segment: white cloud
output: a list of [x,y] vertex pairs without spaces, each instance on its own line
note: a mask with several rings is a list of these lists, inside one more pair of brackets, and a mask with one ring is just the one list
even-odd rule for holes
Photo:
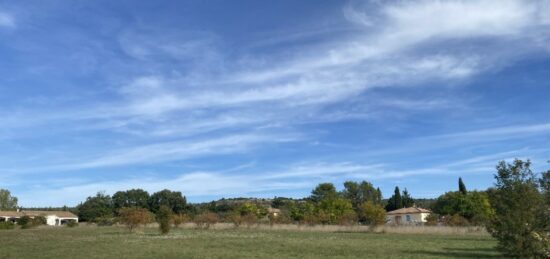
[[165,142],[128,148],[109,152],[93,159],[79,158],[80,162],[73,164],[69,164],[49,166],[45,166],[42,170],[73,170],[91,168],[143,164],[151,164],[169,161],[184,160],[196,157],[230,154],[234,154],[249,151],[261,145],[265,145],[284,142],[289,142],[298,140],[299,136],[293,136],[250,134],[242,134],[240,135],[230,135],[216,138],[206,139],[196,139],[181,141]]
[[445,163],[444,161],[431,167],[400,169],[390,165],[382,164],[365,164],[350,162],[305,162],[288,166],[280,170],[272,171],[259,170],[245,166],[225,171],[196,171],[182,174],[172,177],[149,176],[139,177],[128,177],[121,180],[114,180],[87,182],[83,180],[71,179],[61,182],[56,179],[43,181],[39,185],[32,186],[32,190],[19,196],[22,206],[51,206],[74,205],[99,191],[106,191],[109,195],[121,190],[137,188],[142,188],[152,193],[164,189],[168,189],[180,191],[189,198],[196,200],[202,197],[238,197],[260,195],[274,196],[283,191],[302,191],[306,194],[320,182],[333,182],[341,188],[340,184],[347,180],[361,181],[366,180],[376,184],[385,179],[400,179],[406,177],[426,175],[440,176],[447,175],[463,176],[493,173],[495,164],[501,160],[509,161],[514,157],[520,157],[529,150],[515,150],[496,154],[477,156]]

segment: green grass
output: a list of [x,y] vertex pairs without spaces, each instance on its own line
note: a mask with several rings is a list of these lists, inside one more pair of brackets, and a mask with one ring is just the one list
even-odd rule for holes
[[0,258],[261,258],[412,258],[486,258],[499,257],[494,248],[497,242],[489,236],[467,235],[392,234],[292,231],[258,230],[248,229],[224,230],[198,230],[182,229],[174,230],[165,236],[159,235],[157,230],[153,228],[146,229],[140,233],[129,233],[125,228],[109,227],[78,227],[74,228],[63,228],[17,229],[0,231]]

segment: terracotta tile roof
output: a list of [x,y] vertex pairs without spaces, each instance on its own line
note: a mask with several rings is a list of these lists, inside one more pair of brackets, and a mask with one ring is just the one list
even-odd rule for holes
[[21,212],[13,211],[0,211],[0,217],[20,217],[22,215]]
[[415,207],[410,207],[408,208],[404,208],[387,212],[388,215],[401,214],[408,214],[425,213],[431,213],[431,211],[426,209]]
[[65,218],[77,218],[77,216],[72,213],[68,211],[18,211],[20,212],[14,211],[0,211],[0,217],[15,217],[28,216],[32,217],[39,216],[43,216],[54,215],[58,217]]

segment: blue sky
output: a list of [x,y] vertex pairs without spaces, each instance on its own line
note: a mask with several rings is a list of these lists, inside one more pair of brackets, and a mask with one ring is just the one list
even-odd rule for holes
[[492,185],[497,161],[530,158],[538,171],[549,167],[550,148],[550,1],[308,1],[4,1],[0,2],[0,186],[11,190],[23,206],[50,206],[75,205],[97,191],[114,192],[138,187],[153,192],[166,188],[181,191],[193,202],[240,196],[270,197],[275,196],[304,197],[319,182],[334,182],[339,189],[344,180],[369,180],[388,197],[396,185],[409,190],[414,197],[435,197],[456,187],[460,175],[470,189],[484,189]]

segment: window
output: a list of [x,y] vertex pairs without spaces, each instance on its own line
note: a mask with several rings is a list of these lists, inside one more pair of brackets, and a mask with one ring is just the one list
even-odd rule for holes
[[411,221],[411,216],[410,215],[406,215],[406,221],[409,222]]

